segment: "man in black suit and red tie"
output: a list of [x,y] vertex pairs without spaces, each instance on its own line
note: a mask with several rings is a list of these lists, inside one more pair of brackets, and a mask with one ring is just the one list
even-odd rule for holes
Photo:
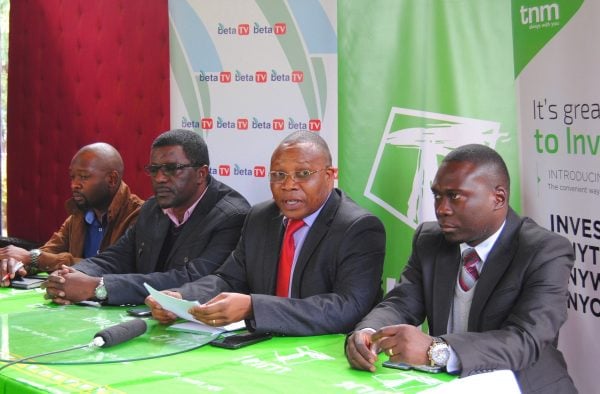
[[[249,328],[256,331],[294,335],[311,335],[348,332],[376,303],[380,292],[381,278],[385,249],[385,230],[380,220],[356,204],[341,190],[334,188],[335,171],[327,143],[317,134],[301,130],[290,135],[281,142],[272,155],[270,171],[270,182],[273,199],[254,206],[246,218],[240,241],[232,254],[215,273],[167,293],[174,296],[204,303],[189,310],[195,318],[207,324],[219,326],[244,319]],[[151,296],[145,302],[152,307],[153,317],[163,323],[170,323],[176,316],[162,308]]]

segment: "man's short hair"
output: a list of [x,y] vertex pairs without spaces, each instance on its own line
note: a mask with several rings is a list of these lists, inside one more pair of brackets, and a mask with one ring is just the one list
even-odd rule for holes
[[151,148],[153,149],[166,146],[181,146],[185,154],[192,164],[201,166],[210,164],[207,144],[199,133],[190,130],[180,129],[173,129],[165,132],[159,135],[154,141]]
[[481,167],[487,167],[494,173],[509,191],[510,187],[510,176],[506,164],[500,155],[493,149],[487,146],[479,144],[468,144],[459,147],[450,152],[443,160],[443,162],[469,162]]
[[326,156],[327,165],[330,166],[332,165],[332,159],[330,151],[328,146],[326,142],[319,134],[313,132],[301,130],[293,133],[289,135],[281,142],[279,146],[290,145],[302,143],[308,143],[314,145],[320,152]]

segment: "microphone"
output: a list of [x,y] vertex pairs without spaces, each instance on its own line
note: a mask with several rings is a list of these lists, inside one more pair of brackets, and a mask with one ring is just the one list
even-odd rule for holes
[[144,334],[147,328],[147,324],[145,320],[139,319],[133,319],[104,329],[95,334],[92,344],[99,347],[110,347],[124,342]]

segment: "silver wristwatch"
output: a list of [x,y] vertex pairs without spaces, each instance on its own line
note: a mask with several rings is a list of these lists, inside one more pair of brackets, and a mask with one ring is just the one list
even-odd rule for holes
[[445,367],[447,364],[450,356],[450,352],[448,344],[441,338],[437,337],[433,337],[433,341],[429,348],[428,352],[427,352],[431,367],[432,366]]
[[107,299],[107,292],[106,287],[105,287],[103,278],[101,277],[98,285],[95,289],[95,298],[100,301],[103,301]]
[[29,274],[35,274],[40,271],[39,264],[39,258],[41,254],[42,253],[40,249],[33,249],[29,251],[30,255],[30,263],[28,268],[27,266],[27,270]]

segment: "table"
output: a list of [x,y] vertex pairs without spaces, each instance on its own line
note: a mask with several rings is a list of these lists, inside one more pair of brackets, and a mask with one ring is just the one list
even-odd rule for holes
[[[343,352],[344,335],[324,335],[309,337],[278,337],[237,350],[222,349],[207,345],[177,354],[150,359],[100,364],[73,365],[15,364],[0,371],[0,393],[35,393],[44,392],[67,393],[83,391],[97,393],[185,393],[190,392],[255,393],[311,393],[416,393],[455,379],[447,374],[429,374],[416,371],[400,371],[381,367],[381,362],[388,357],[381,356],[375,373],[354,370],[349,367]],[[92,313],[102,314],[111,311],[124,315],[125,307],[110,307],[94,308],[78,306],[57,306],[43,299],[43,292],[38,289],[26,290],[0,289],[0,318],[10,323],[25,315],[36,314],[49,330],[60,326],[60,313],[73,312],[77,308],[86,308]],[[157,331],[166,329],[150,319],[149,326],[156,327],[140,337],[106,350],[107,353],[127,350],[149,340]],[[0,344],[7,340],[7,328],[3,326],[0,330]],[[75,332],[77,327],[65,327],[65,331]],[[37,336],[32,336],[32,342],[45,340]],[[170,335],[193,335],[172,331]]]

